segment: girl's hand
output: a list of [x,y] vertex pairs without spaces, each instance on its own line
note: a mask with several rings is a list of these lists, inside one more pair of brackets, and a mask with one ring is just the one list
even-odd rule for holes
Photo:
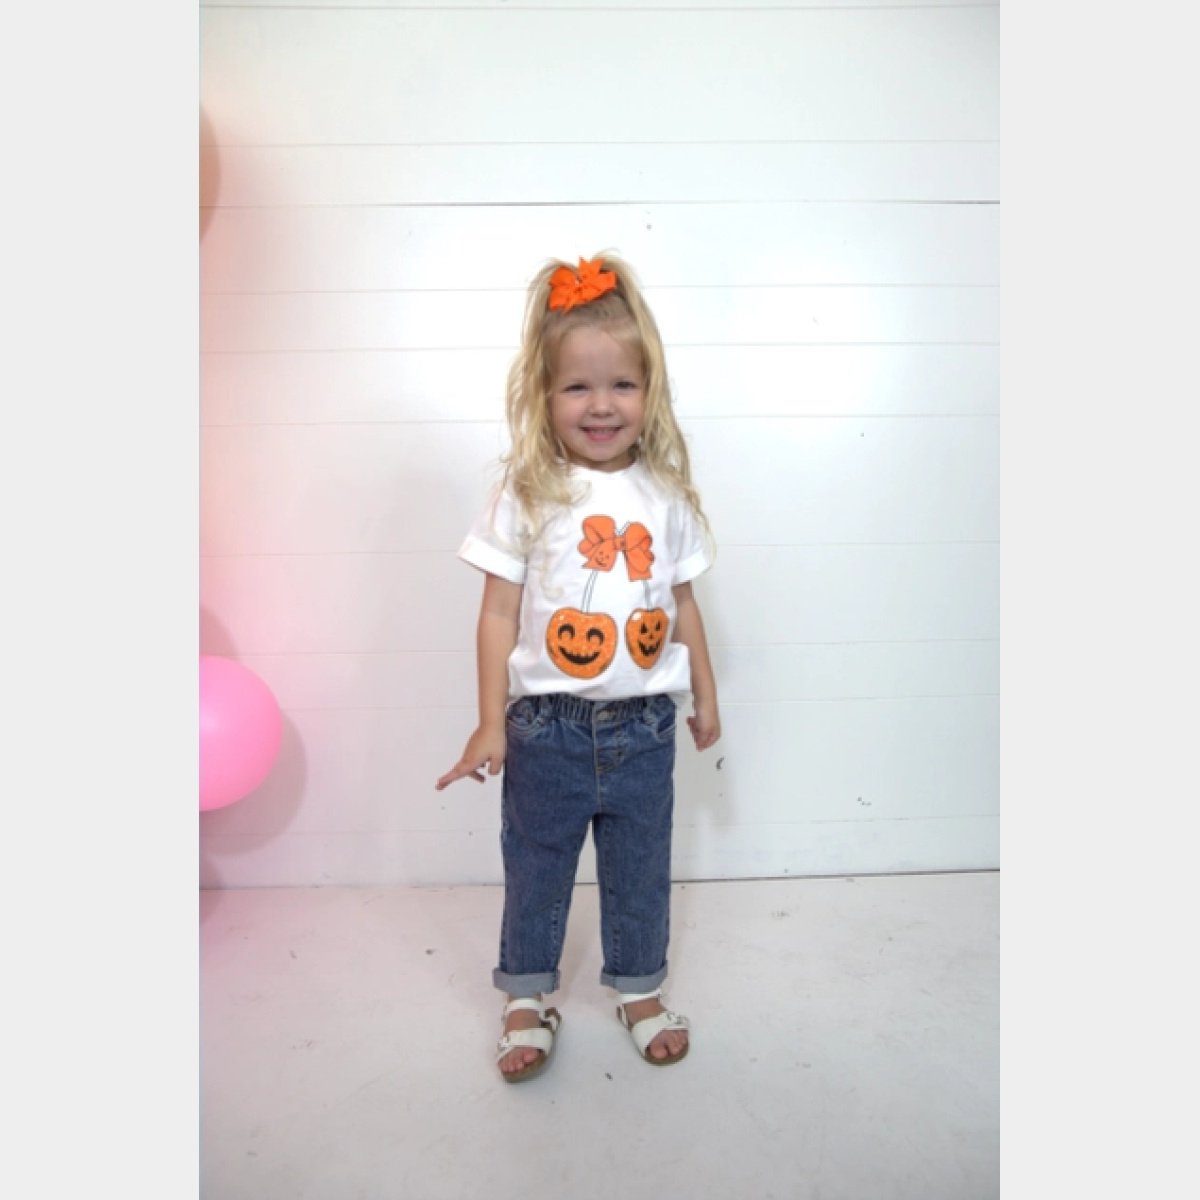
[[495,776],[499,774],[505,757],[506,749],[506,735],[503,727],[495,728],[480,726],[471,736],[461,759],[452,769],[437,781],[436,790],[442,790],[454,781],[468,776],[480,783],[484,782],[483,768],[487,766],[488,774]]
[[687,717],[687,723],[691,731],[698,751],[702,751],[710,747],[719,739],[721,732],[719,713],[715,702],[694,701],[694,716]]

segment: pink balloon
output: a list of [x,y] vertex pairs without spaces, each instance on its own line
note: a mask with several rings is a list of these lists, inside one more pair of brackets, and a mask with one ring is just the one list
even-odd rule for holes
[[277,704],[267,685],[248,668],[228,658],[201,655],[199,661],[199,811],[207,811],[229,805],[249,794],[266,779],[278,754],[282,733],[282,718]]

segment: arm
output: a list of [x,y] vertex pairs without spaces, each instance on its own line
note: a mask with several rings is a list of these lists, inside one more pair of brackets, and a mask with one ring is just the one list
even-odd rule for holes
[[487,573],[477,633],[477,652],[479,725],[469,739],[461,760],[436,783],[437,790],[442,790],[451,783],[466,776],[484,783],[482,769],[486,766],[490,775],[499,775],[506,751],[505,717],[508,689],[507,662],[518,640],[520,606],[523,587]]
[[714,675],[712,669],[701,615],[690,582],[673,588],[677,611],[673,641],[684,644],[689,652],[694,713],[687,721],[698,750],[707,749],[719,739],[721,730]]

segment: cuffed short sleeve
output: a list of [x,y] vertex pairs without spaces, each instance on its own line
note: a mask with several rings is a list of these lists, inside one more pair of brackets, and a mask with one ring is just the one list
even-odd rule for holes
[[522,543],[522,521],[518,506],[508,489],[504,489],[493,500],[471,529],[458,552],[458,557],[472,566],[516,584],[523,584],[526,576],[526,559],[520,548]]
[[715,560],[711,542],[688,505],[681,504],[680,536],[675,556],[676,564],[673,576],[673,585],[677,586],[691,581],[709,569]]

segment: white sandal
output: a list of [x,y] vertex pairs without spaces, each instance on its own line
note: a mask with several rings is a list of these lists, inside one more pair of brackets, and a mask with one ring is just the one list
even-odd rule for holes
[[515,1010],[527,1009],[537,1012],[542,1024],[538,1028],[505,1032],[498,1043],[496,1060],[497,1064],[515,1048],[532,1047],[540,1051],[540,1057],[530,1064],[514,1072],[500,1072],[506,1082],[513,1083],[527,1079],[541,1072],[548,1064],[552,1055],[562,1017],[555,1008],[546,1008],[543,1002],[535,998],[517,998],[507,1003],[502,1014],[502,1021],[506,1021],[509,1014]]
[[625,1004],[652,999],[661,999],[661,988],[652,992],[643,994],[619,994],[617,1014],[622,1024],[630,1033],[638,1052],[645,1061],[656,1066],[671,1065],[680,1061],[686,1056],[690,1047],[690,1040],[680,1052],[660,1058],[655,1057],[649,1053],[648,1047],[659,1034],[666,1030],[687,1031],[691,1025],[686,1017],[671,1011],[665,1011],[655,1016],[646,1018],[631,1025],[625,1010]]

